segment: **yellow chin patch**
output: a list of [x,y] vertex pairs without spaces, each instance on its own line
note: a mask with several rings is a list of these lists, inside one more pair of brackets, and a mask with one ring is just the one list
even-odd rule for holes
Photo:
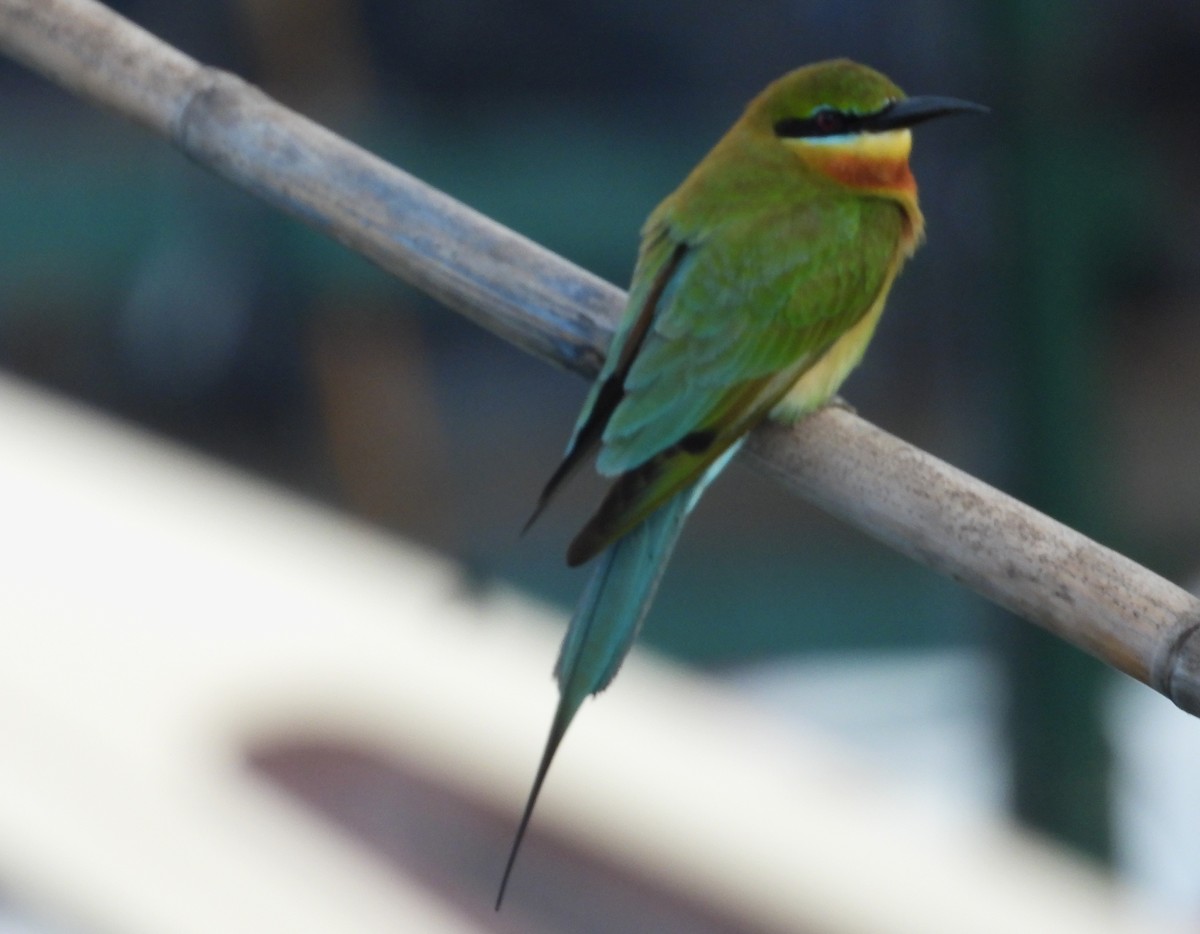
[[787,144],[800,148],[822,151],[826,153],[837,152],[856,155],[860,157],[892,160],[897,159],[907,159],[910,154],[912,145],[912,134],[910,129],[902,128],[878,133],[870,132],[820,137],[797,137],[786,139]]

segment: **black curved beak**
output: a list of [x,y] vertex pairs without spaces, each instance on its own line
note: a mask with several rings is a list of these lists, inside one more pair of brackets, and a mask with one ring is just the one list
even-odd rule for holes
[[914,126],[919,123],[938,117],[960,113],[974,113],[985,114],[991,111],[985,106],[954,98],[938,96],[921,96],[907,98],[893,103],[877,113],[863,118],[863,128],[869,131],[883,131]]

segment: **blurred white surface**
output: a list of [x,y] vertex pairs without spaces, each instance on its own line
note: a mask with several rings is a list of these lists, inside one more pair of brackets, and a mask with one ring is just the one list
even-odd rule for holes
[[[0,377],[0,515],[4,516],[0,629],[0,889],[35,913],[73,927],[137,934],[351,931],[469,931],[472,914],[417,885],[242,768],[242,754],[252,739],[280,733],[338,736],[419,763],[427,775],[518,814],[554,699],[547,674],[560,630],[547,612],[504,592],[472,594],[446,562],[119,425]],[[636,654],[612,690],[586,711],[557,763],[536,820],[662,887],[714,904],[754,929],[872,934],[1148,933],[1163,930],[1134,915],[1124,894],[1092,871],[1011,830],[897,794],[818,740],[801,738],[708,682]]]
[[1116,859],[1123,875],[1132,881],[1155,907],[1200,931],[1200,723],[1153,690],[1124,678],[1113,686],[1109,715],[1114,757],[1114,820],[1117,844]]
[[825,653],[745,667],[726,675],[726,679],[779,722],[807,738],[815,732],[837,744],[906,795],[924,799],[932,806],[966,816],[1002,818],[1007,806],[1007,765],[1002,754],[1001,728],[1003,689],[999,673],[983,652],[970,649],[941,649],[920,651],[841,654]]

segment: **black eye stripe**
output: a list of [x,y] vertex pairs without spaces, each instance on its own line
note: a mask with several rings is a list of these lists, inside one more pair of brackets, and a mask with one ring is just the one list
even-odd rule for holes
[[802,138],[823,137],[856,133],[868,128],[870,119],[880,114],[861,115],[849,113],[828,108],[824,108],[805,118],[794,117],[782,119],[774,124],[775,135],[782,138]]

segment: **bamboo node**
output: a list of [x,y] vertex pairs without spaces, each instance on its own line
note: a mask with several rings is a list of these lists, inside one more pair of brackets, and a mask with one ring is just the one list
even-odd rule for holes
[[1149,685],[1164,694],[1181,709],[1195,716],[1200,716],[1200,639],[1195,638],[1200,631],[1200,613],[1191,613],[1178,618],[1167,637],[1162,640],[1162,648],[1155,653],[1149,672]]

